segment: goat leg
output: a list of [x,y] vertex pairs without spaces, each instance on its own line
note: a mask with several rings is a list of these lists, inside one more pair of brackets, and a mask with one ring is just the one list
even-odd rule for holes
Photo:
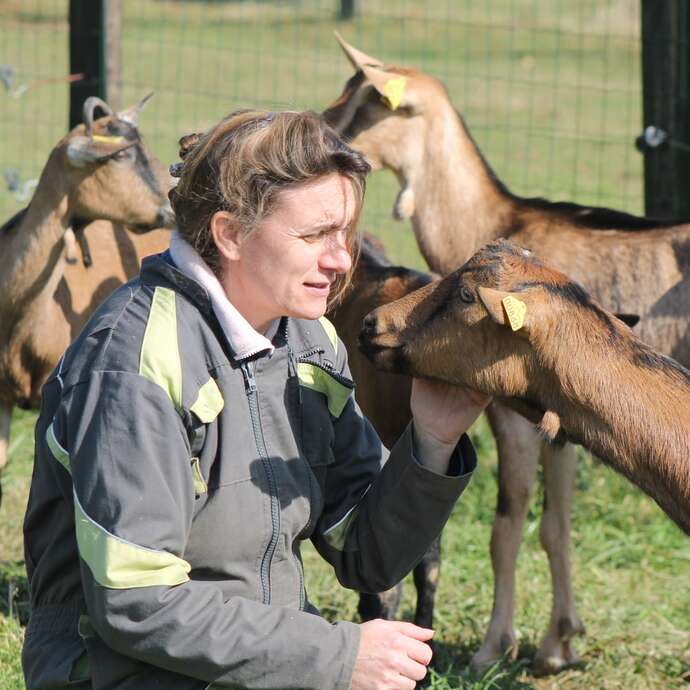
[[[7,461],[7,457],[9,445],[10,428],[13,405],[6,402],[0,402],[0,476]],[[0,506],[2,502],[2,486],[0,483]]]
[[540,438],[533,426],[516,412],[494,402],[487,410],[489,421],[497,443],[499,483],[497,509],[491,537],[491,556],[494,575],[494,601],[490,623],[482,644],[471,660],[471,666],[476,671],[482,672],[506,655],[513,659],[517,654],[517,643],[513,626],[515,598],[515,573],[523,526],[528,510],[530,497],[535,478],[540,445]]
[[578,663],[579,659],[570,641],[575,635],[584,634],[584,628],[576,612],[572,584],[569,553],[570,533],[570,513],[576,472],[577,460],[575,447],[571,444],[560,447],[544,444],[541,458],[544,471],[544,507],[540,528],[540,541],[548,556],[553,588],[553,602],[549,627],[546,634],[541,642],[533,663],[534,675],[552,674]]
[[360,593],[358,608],[358,612],[363,623],[364,622],[379,618],[390,620],[394,620],[397,612],[402,592],[402,583],[398,583],[395,587],[378,594],[368,593]]
[[441,556],[441,536],[439,535],[430,545],[422,559],[413,570],[414,581],[417,593],[417,603],[414,621],[416,625],[428,628],[433,628],[433,615],[436,592],[440,576]]

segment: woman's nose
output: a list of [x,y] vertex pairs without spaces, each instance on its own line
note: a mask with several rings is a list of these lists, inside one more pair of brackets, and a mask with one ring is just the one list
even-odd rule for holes
[[345,273],[350,270],[352,263],[352,259],[346,243],[345,232],[338,232],[329,235],[322,251],[319,263],[321,267],[338,273]]

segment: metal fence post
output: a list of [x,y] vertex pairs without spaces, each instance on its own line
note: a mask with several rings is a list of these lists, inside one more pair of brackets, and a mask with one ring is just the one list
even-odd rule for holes
[[121,0],[69,0],[69,22],[70,26],[69,49],[71,74],[84,74],[83,78],[72,83],[70,87],[69,125],[70,129],[82,121],[82,106],[85,99],[90,96],[97,96],[107,101],[115,108],[119,107],[121,60],[120,32],[121,14]]
[[355,15],[359,14],[360,6],[360,0],[340,0],[340,8],[338,18],[342,20],[350,19]]
[[647,215],[661,218],[690,217],[690,21],[689,0],[642,0],[643,125],[647,134],[639,139],[644,153],[644,179],[645,211]]

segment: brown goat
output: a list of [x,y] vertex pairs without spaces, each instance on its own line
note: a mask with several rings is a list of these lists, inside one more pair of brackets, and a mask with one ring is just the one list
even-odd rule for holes
[[[365,235],[360,243],[359,256],[351,284],[345,294],[328,315],[333,322],[348,351],[350,369],[356,385],[356,398],[365,415],[373,425],[385,445],[389,448],[396,442],[411,420],[410,401],[411,379],[406,376],[379,371],[359,352],[358,339],[364,317],[375,308],[398,299],[431,282],[431,275],[392,264],[387,258],[381,244],[371,236]],[[417,594],[416,624],[428,627],[432,625],[434,600],[440,564],[440,538],[433,542],[413,573]],[[362,620],[394,617],[401,596],[401,584],[381,595],[361,594],[358,609]]]
[[[690,225],[650,220],[607,209],[518,197],[510,192],[489,167],[439,80],[415,70],[388,66],[341,41],[341,45],[357,73],[348,82],[342,95],[325,111],[323,116],[367,156],[375,169],[389,168],[400,181],[401,189],[394,207],[395,218],[410,218],[421,251],[431,269],[445,275],[463,264],[481,245],[505,235],[583,283],[598,301],[617,312],[641,316],[637,334],[655,348],[690,366]],[[510,651],[514,656],[517,646],[513,626],[516,561],[538,460],[543,464],[546,502],[540,529],[540,540],[548,554],[554,594],[549,627],[539,647],[534,664],[535,673],[555,672],[577,660],[570,638],[584,629],[575,609],[569,558],[570,509],[576,468],[576,452],[571,444],[555,446],[543,443],[533,426],[501,403],[493,403],[486,412],[499,450],[498,502],[491,540],[491,554],[495,580],[493,612],[484,642],[471,661],[476,668],[484,668]]]
[[[0,229],[0,471],[5,464],[13,406],[38,407],[41,386],[59,358],[101,300],[110,292],[136,273],[142,256],[163,250],[169,244],[169,234],[166,230],[149,231],[163,226],[171,227],[174,219],[167,197],[170,181],[168,173],[144,143],[137,129],[137,116],[143,103],[116,115],[100,99],[88,99],[84,108],[84,123],[75,128],[58,143],[50,155],[29,206]],[[79,227],[89,238],[93,265],[65,264],[65,235],[69,237],[73,227]],[[101,107],[108,115],[93,121],[95,107]]]
[[438,379],[478,390],[501,399],[531,419],[551,442],[563,436],[584,446],[651,496],[671,519],[690,535],[690,420],[685,413],[690,407],[690,371],[640,341],[625,324],[596,303],[580,285],[540,262],[532,253],[503,240],[487,245],[459,269],[442,280],[396,302],[379,308],[366,318],[362,338],[363,349],[377,366],[385,370]]

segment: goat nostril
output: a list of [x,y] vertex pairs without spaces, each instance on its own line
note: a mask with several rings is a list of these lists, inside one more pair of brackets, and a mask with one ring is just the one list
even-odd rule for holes
[[364,317],[363,322],[363,331],[371,332],[376,330],[376,325],[377,319],[373,314],[369,314]]

